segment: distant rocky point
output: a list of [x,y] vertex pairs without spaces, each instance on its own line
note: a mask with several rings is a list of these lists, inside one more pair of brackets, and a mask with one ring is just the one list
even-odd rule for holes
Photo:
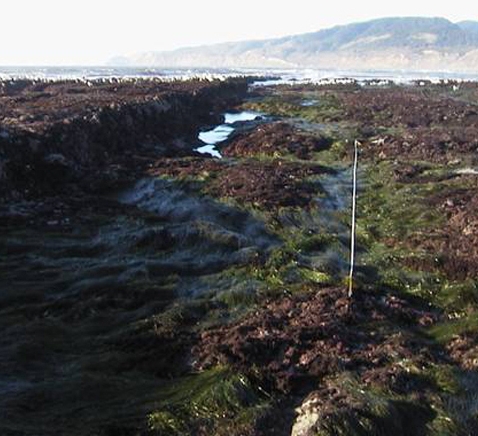
[[386,18],[340,26],[311,33],[272,39],[224,43],[213,45],[180,49],[164,52],[148,52],[114,58],[110,60],[109,65],[119,65],[169,67],[268,68],[309,68],[355,70],[401,70],[424,71],[478,72],[478,22],[468,21],[455,23],[443,18],[408,18]]

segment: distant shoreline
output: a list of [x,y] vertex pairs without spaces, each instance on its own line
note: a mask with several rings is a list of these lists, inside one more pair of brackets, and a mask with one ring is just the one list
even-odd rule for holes
[[295,81],[316,83],[324,79],[349,78],[357,80],[368,80],[379,79],[388,80],[399,83],[408,83],[418,80],[429,80],[436,82],[441,80],[478,81],[478,73],[462,73],[442,71],[372,70],[314,69],[310,68],[290,69],[283,69],[265,68],[261,69],[239,68],[172,68],[150,67],[138,67],[80,66],[0,66],[0,80],[24,79],[33,80],[47,80],[51,81],[85,79],[93,80],[102,79],[137,79],[158,78],[166,81],[175,80],[188,80],[193,78],[204,79],[224,79],[230,77],[253,76],[272,76],[281,77],[283,81]]

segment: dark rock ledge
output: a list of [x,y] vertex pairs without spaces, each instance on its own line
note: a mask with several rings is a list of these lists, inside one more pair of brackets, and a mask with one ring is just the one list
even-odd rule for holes
[[37,199],[46,195],[77,189],[89,192],[96,192],[122,186],[138,177],[155,157],[168,156],[182,156],[194,154],[198,129],[202,126],[220,121],[219,112],[237,103],[246,95],[249,79],[240,78],[221,81],[162,82],[155,80],[93,82],[77,81],[53,82],[18,81],[0,82],[0,202]]

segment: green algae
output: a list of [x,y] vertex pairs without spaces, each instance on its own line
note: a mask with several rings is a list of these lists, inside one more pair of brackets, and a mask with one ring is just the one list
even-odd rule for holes
[[452,319],[448,321],[443,322],[432,327],[428,330],[429,334],[439,342],[446,343],[455,337],[462,334],[476,332],[478,328],[478,312],[472,312],[472,313],[460,315],[461,314],[456,314],[456,319]]
[[260,101],[251,102],[244,105],[247,109],[269,114],[276,116],[300,118],[307,121],[314,122],[322,122],[337,121],[343,119],[344,112],[338,99],[333,93],[321,92],[316,94],[307,96],[317,100],[315,104],[310,106],[305,106],[301,104],[302,100],[298,100],[296,96],[291,98],[283,95],[275,95],[269,96]]
[[401,395],[388,391],[376,386],[365,386],[361,383],[351,374],[344,373],[330,383],[339,391],[343,399],[341,406],[332,406],[330,411],[318,421],[316,434],[322,436],[342,435],[340,436],[391,435],[401,436],[405,434],[424,435],[452,435],[461,434],[460,429],[444,408],[440,400],[430,401],[430,397],[426,403],[415,394]]
[[312,270],[303,268],[301,268],[300,273],[303,281],[310,283],[326,286],[334,285],[334,280],[330,275],[325,272]]
[[195,375],[194,374],[172,383],[161,392],[162,401],[158,405],[156,410],[148,415],[148,425],[153,434],[163,435],[189,435],[199,428],[212,434],[219,434],[227,428],[228,434],[238,435],[246,428],[251,426],[270,406],[271,398],[267,393],[243,375],[224,367],[218,367]]

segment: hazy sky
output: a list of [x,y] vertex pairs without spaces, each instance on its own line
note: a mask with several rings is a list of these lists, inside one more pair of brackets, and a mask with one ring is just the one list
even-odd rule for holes
[[312,31],[336,25],[388,16],[442,16],[452,21],[469,20],[478,20],[478,4],[468,0],[455,0],[446,2],[410,0],[397,0],[392,3],[375,0],[321,2],[312,0],[241,0],[236,2],[221,0],[162,0],[5,0],[0,6],[0,65],[100,65],[113,56],[149,50],[167,50],[181,47],[227,41],[273,37]]

